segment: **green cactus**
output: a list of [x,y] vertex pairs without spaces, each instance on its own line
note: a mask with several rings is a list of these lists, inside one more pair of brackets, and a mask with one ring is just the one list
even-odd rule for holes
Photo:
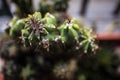
[[[21,80],[25,79],[28,80],[32,79],[37,80],[41,79],[42,80],[49,80],[47,79],[54,80],[62,80],[60,79],[66,80],[70,80],[70,79],[74,80],[74,75],[77,69],[77,62],[80,56],[84,54],[85,56],[86,54],[89,55],[95,53],[96,49],[97,51],[96,37],[92,34],[90,29],[83,26],[79,26],[77,20],[73,19],[66,20],[66,21],[58,26],[56,16],[55,18],[52,14],[48,13],[42,18],[40,12],[36,12],[32,15],[28,15],[28,17],[21,19],[13,20],[11,26],[9,23],[10,30],[8,31],[10,31],[9,35],[12,40],[20,43],[16,43],[17,49],[16,53],[17,51],[16,57],[12,58],[13,63],[11,68],[16,76],[18,76],[16,78],[11,75],[8,75],[7,72],[9,69],[10,68],[5,68],[6,70],[4,73],[11,78],[13,79],[11,80]],[[29,74],[29,69],[33,71],[34,73]],[[25,72],[24,68],[27,69],[28,69],[28,73]],[[46,77],[50,75],[52,76],[50,77]],[[16,66],[16,67],[14,70],[14,66]],[[39,60],[38,58],[39,56]]]
[[53,14],[47,13],[44,18],[41,17],[41,13],[37,12],[36,11],[33,15],[29,15],[28,17],[24,19],[18,20],[15,22],[14,23],[11,27],[10,32],[10,36],[15,36],[19,38],[20,36],[22,39],[23,44],[28,43],[28,41],[30,46],[34,44],[36,44],[36,46],[40,43],[41,43],[42,40],[45,39],[49,41],[49,44],[51,44],[51,40],[53,42],[59,37],[62,43],[63,44],[68,45],[70,44],[72,48],[72,45],[77,46],[79,44],[78,48],[83,50],[84,53],[90,52],[94,52],[97,48],[97,45],[95,43],[95,37],[92,33],[91,35],[91,30],[89,28],[83,27],[79,27],[79,25],[77,21],[78,20],[73,19],[69,20],[66,20],[62,25],[58,27],[56,22],[56,18],[52,15]]

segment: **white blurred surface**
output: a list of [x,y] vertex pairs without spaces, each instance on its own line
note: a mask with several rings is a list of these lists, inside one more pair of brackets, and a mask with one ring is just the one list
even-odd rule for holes
[[[83,0],[70,0],[70,4],[69,2],[70,6],[68,11],[68,15],[69,14],[73,17],[77,18],[81,18],[83,19],[86,26],[91,27],[92,23],[95,22],[97,27],[97,32],[102,32],[106,31],[104,30],[107,26],[109,29],[109,26],[112,22],[117,20],[120,21],[120,13],[118,17],[114,17],[113,14],[112,14],[118,2],[118,0],[89,0],[88,6],[87,7],[86,14],[83,18],[83,16],[80,16],[79,11],[80,13],[81,8],[80,10],[81,6],[81,1]],[[120,32],[120,30],[120,26],[117,26],[116,29],[119,29],[119,30],[117,30],[118,31]],[[117,31],[115,30],[112,31]]]
[[9,16],[0,16],[0,33],[3,33],[7,26],[8,21],[11,19]]

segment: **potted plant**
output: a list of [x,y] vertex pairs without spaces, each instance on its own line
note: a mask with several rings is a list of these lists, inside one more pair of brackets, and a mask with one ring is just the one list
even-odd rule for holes
[[46,13],[44,17],[42,17],[40,12],[36,12],[32,15],[30,15],[26,18],[21,19],[13,18],[9,24],[8,25],[9,27],[6,31],[9,41],[6,43],[5,41],[6,46],[4,46],[0,53],[1,57],[5,60],[5,65],[3,69],[3,73],[5,78],[5,80],[75,80],[75,75],[78,68],[77,64],[79,59],[83,56],[87,55],[91,55],[95,53],[98,47],[96,44],[96,36],[91,33],[91,29],[88,28],[80,25],[76,19],[68,19],[63,23],[60,25],[57,24],[56,16],[55,18],[51,13]]

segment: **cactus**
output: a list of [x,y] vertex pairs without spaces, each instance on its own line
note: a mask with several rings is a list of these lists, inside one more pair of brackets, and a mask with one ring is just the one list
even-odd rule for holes
[[[94,52],[97,48],[97,45],[95,43],[95,38],[96,36],[92,34],[91,35],[91,30],[89,28],[83,27],[79,27],[79,25],[78,25],[76,20],[75,19],[67,20],[60,26],[55,25],[57,24],[56,19],[52,14],[48,13],[46,14],[44,18],[41,18],[41,14],[38,12],[36,12],[32,15],[30,15],[26,18],[21,20],[17,20],[13,26],[11,26],[10,32],[10,36],[13,37],[16,35],[17,38],[21,37],[23,39],[20,41],[25,42],[22,44],[26,44],[28,41],[30,46],[37,44],[36,45],[36,46],[40,45],[43,40],[47,40],[49,43],[49,44],[53,45],[52,44],[51,42],[55,42],[55,41],[59,36],[61,43],[67,45],[72,45],[68,47],[74,47],[72,46],[73,44],[75,48],[77,46],[80,50],[81,48],[83,52],[84,50],[84,53],[90,52]],[[53,39],[49,39],[52,37],[53,37]],[[18,35],[19,34],[21,35]]]
[[[72,19],[67,20],[59,26],[57,25],[56,16],[55,18],[52,14],[48,13],[42,18],[40,12],[36,12],[32,15],[28,15],[28,16],[29,17],[18,20],[20,19],[14,19],[8,24],[9,26],[9,31],[7,32],[11,39],[16,42],[17,49],[17,53],[14,57],[10,59],[12,61],[12,65],[9,60],[6,65],[7,66],[10,64],[11,64],[11,67],[6,67],[3,69],[6,71],[3,71],[6,77],[6,80],[8,80],[7,77],[8,76],[10,80],[16,79],[19,80],[19,79],[30,80],[30,79],[37,80],[41,79],[42,80],[49,80],[47,79],[54,80],[67,80],[74,79],[74,75],[77,69],[77,62],[79,58],[79,56],[84,55],[90,55],[96,52],[97,48],[98,48],[96,42],[96,36],[92,34],[90,29],[83,26],[79,26],[79,25],[77,21],[78,20]],[[14,71],[12,71],[14,76],[16,75],[17,76],[16,78],[11,75],[9,75],[7,71],[10,69]],[[26,74],[25,75],[26,71],[27,68],[28,72],[30,71],[28,70],[32,71],[29,75],[29,73]],[[65,67],[65,73],[63,70]],[[15,65],[17,67],[14,69]]]

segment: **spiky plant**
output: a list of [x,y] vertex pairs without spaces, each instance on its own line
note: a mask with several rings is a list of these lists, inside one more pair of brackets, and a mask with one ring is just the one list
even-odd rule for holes
[[[97,46],[95,42],[96,40],[96,36],[92,34],[90,29],[86,27],[82,26],[79,26],[77,20],[73,19],[66,20],[64,23],[59,26],[57,26],[57,21],[55,17],[52,14],[48,13],[42,18],[40,12],[36,12],[32,15],[30,15],[26,18],[22,19],[13,19],[9,24],[9,29],[7,33],[16,44],[17,48],[16,55],[10,56],[8,57],[12,57],[7,61],[3,72],[5,75],[6,80],[22,80],[20,79],[27,80],[40,80],[38,79],[45,80],[74,80],[74,75],[77,69],[77,60],[78,62],[80,56],[85,55],[90,55],[95,53],[98,47]],[[4,50],[1,54],[5,54]]]

